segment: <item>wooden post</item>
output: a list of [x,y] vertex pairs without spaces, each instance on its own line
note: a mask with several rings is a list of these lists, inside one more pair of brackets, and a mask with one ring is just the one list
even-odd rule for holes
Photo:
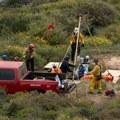
[[[77,36],[76,49],[74,59],[74,65],[76,65],[77,57],[78,53],[77,55],[78,49],[78,45],[79,41],[80,31],[81,20],[81,16],[80,15],[79,19],[78,32]],[[75,68],[74,66],[73,72],[72,81],[74,81],[74,78]]]

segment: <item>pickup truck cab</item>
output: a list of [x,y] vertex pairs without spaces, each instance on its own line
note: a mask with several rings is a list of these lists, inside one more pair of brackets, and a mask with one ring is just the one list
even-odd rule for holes
[[[56,74],[54,74],[42,71],[37,71],[31,72],[33,71],[28,71],[24,62],[7,61],[1,61],[0,64],[0,87],[5,89],[6,93],[9,94],[13,94],[17,92],[22,92],[36,90],[44,93],[45,92],[49,90],[50,90],[57,93],[63,92],[64,89],[61,89],[59,86],[58,80],[57,82],[55,78],[56,76]],[[60,74],[58,75],[60,79],[61,80],[66,79],[66,75],[64,74]]]

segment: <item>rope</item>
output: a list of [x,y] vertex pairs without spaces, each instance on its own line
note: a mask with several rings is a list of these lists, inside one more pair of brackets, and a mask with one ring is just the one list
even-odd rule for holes
[[89,55],[91,59],[93,58],[91,53],[89,52],[85,46],[84,47],[86,51]]
[[83,20],[90,35],[95,46],[97,50],[102,61],[109,75],[111,73],[109,72],[107,67],[102,56],[98,47],[93,37],[87,24],[83,16]]
[[[61,62],[62,63],[69,50],[71,45],[70,43],[65,54]],[[58,66],[59,68],[60,66],[60,62]],[[72,35],[71,33],[70,37]]]
[[[61,62],[62,63],[69,50],[71,45],[70,43],[65,54]],[[58,67],[60,67],[60,63],[59,62]]]
[[44,28],[44,29],[34,34],[27,38],[28,39],[33,37],[34,36],[40,35],[38,34],[40,33],[47,30],[47,28]]

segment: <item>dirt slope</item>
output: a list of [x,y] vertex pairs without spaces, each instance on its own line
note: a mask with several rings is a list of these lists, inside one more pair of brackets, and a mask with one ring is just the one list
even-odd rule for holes
[[105,62],[105,63],[109,69],[113,69],[120,70],[120,56],[107,56],[103,57],[103,58]]

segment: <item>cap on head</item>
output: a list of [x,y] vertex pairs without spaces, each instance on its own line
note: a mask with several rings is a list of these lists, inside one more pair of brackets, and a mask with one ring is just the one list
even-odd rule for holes
[[76,35],[78,33],[78,29],[79,28],[75,27],[74,32]]
[[5,60],[7,60],[8,56],[6,55],[2,55],[2,59]]
[[30,49],[31,48],[35,48],[34,44],[29,44]]

